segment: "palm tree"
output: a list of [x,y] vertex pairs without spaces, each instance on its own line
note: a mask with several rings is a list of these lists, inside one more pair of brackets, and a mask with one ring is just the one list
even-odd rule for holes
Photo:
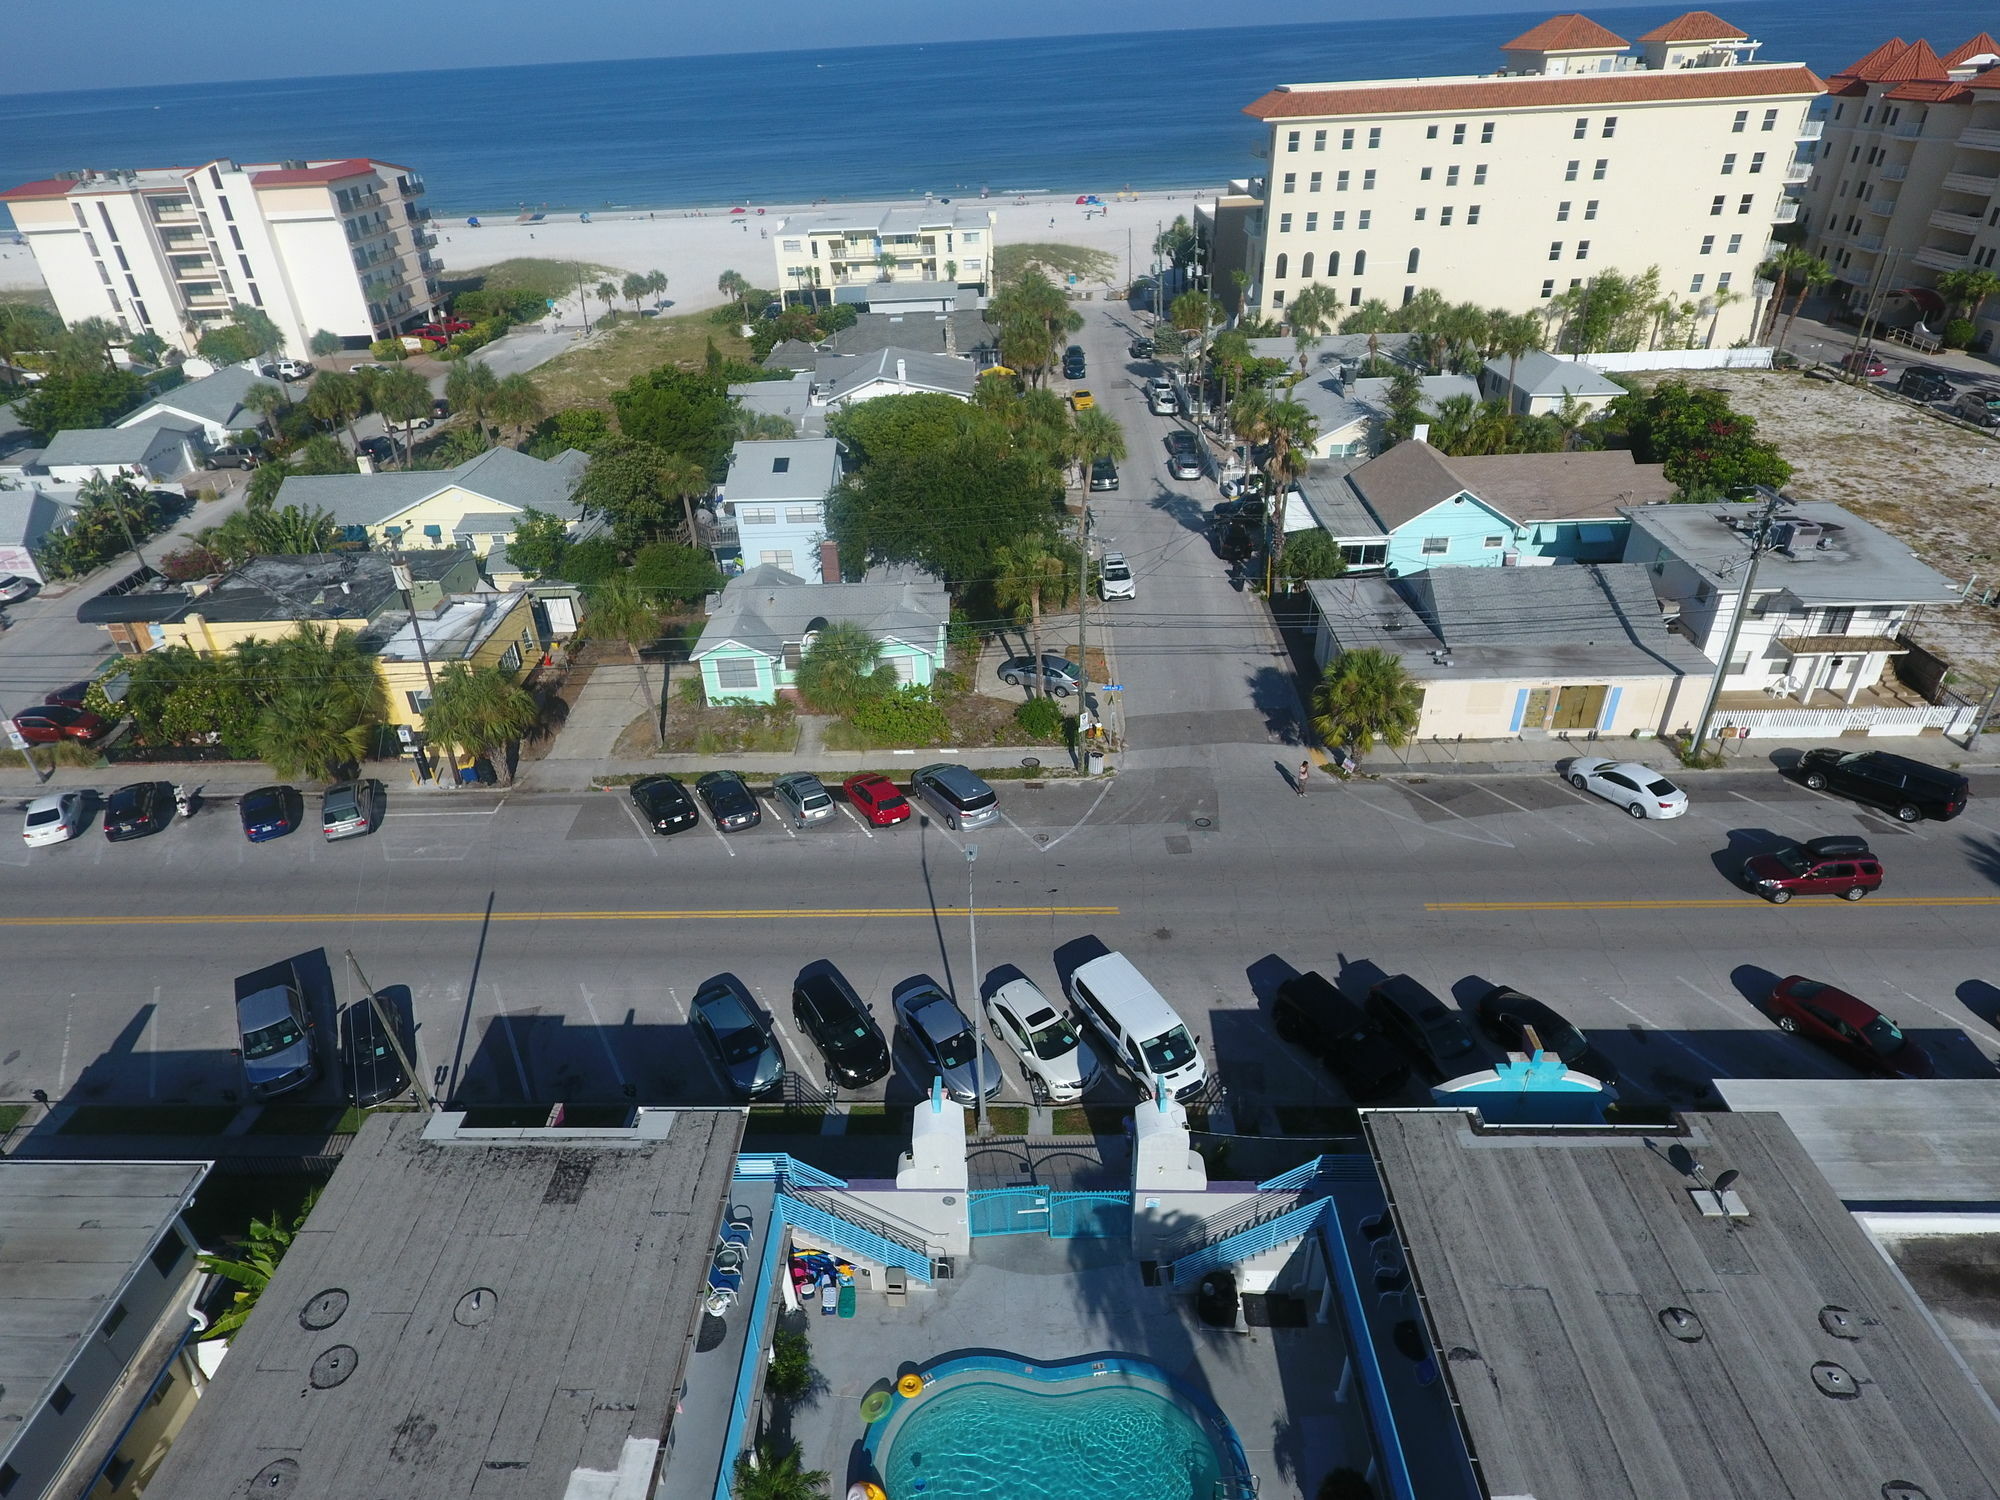
[[1300,290],[1287,309],[1287,318],[1293,333],[1301,378],[1307,371],[1309,354],[1318,347],[1324,336],[1337,321],[1339,302],[1336,290],[1321,283],[1313,283]]
[[815,708],[825,712],[845,715],[896,682],[893,671],[884,672],[881,665],[882,643],[862,625],[851,621],[834,621],[821,628],[802,655],[795,680],[799,693]]
[[1462,394],[1447,397],[1437,402],[1431,418],[1429,443],[1439,451],[1452,456],[1468,456],[1478,451],[1471,445],[1481,412],[1481,404],[1471,396]]
[[1244,450],[1245,478],[1255,465],[1255,449],[1269,437],[1270,415],[1273,403],[1263,390],[1251,389],[1242,392],[1228,407],[1227,414],[1230,430],[1234,439]]
[[1329,664],[1312,694],[1312,728],[1327,745],[1348,748],[1356,759],[1372,749],[1377,739],[1394,749],[1406,743],[1419,727],[1424,694],[1421,686],[1409,680],[1400,658],[1378,649],[1348,651]]
[[881,280],[885,282],[892,282],[900,261],[894,253],[885,251],[876,257],[876,264],[882,273]]
[[1537,314],[1508,314],[1496,321],[1493,331],[1493,347],[1496,355],[1504,355],[1508,358],[1509,410],[1519,361],[1526,353],[1543,348],[1546,342],[1546,329]]
[[757,1443],[755,1461],[748,1455],[740,1455],[736,1461],[731,1487],[735,1500],[825,1500],[828,1475],[823,1471],[803,1470],[799,1450],[795,1448],[780,1453],[773,1442],[767,1439]]
[[1937,278],[1936,290],[1948,304],[1959,309],[1966,319],[1976,322],[1987,299],[2000,291],[2000,275],[1987,268],[1969,267],[1943,274]]
[[260,380],[247,387],[239,400],[239,405],[257,415],[260,428],[268,428],[276,412],[288,404],[284,391],[275,384]]
[[1089,467],[1100,459],[1123,460],[1127,454],[1127,446],[1119,423],[1102,409],[1094,407],[1075,414],[1071,437],[1071,450],[1087,479]]
[[306,411],[316,419],[334,426],[345,426],[352,446],[355,440],[353,421],[366,409],[367,396],[360,383],[352,374],[335,370],[322,372],[315,378],[303,404]]
[[203,1253],[197,1257],[200,1268],[238,1285],[229,1310],[214,1320],[201,1334],[201,1339],[231,1338],[254,1310],[272,1275],[310,1214],[319,1192],[315,1187],[289,1222],[274,1216],[268,1220],[252,1217],[247,1240],[235,1258]]
[[626,275],[621,284],[622,295],[632,304],[634,312],[637,312],[640,298],[645,295],[648,289],[647,279],[643,274],[634,272]]
[[432,743],[457,748],[466,762],[497,756],[508,784],[513,777],[503,751],[529,733],[540,720],[540,710],[533,696],[498,666],[474,670],[465,662],[451,662],[436,674],[434,691],[424,715],[425,733]]
[[1379,334],[1394,330],[1394,317],[1388,305],[1379,299],[1370,298],[1341,321],[1340,330],[1343,334],[1364,333],[1368,336],[1369,363],[1371,375],[1379,356]]
[[255,732],[259,757],[285,778],[333,779],[364,757],[376,726],[386,718],[386,692],[374,657],[363,650],[354,632],[342,630],[329,639],[302,621],[294,633],[272,644],[266,656],[268,664],[267,692]]
[[1758,331],[1761,338],[1768,339],[1775,328],[1790,278],[1803,272],[1819,259],[1800,246],[1787,244],[1760,269],[1759,275],[1774,281],[1775,285],[1763,327]]
[[542,397],[531,376],[524,372],[514,372],[497,381],[489,398],[488,409],[498,424],[512,431],[517,447],[526,430],[540,422],[545,413]]
[[645,277],[647,293],[657,298],[665,292],[669,284],[669,277],[663,272],[656,269],[646,273]]
[[[1030,630],[1030,651],[1038,666],[1042,656],[1042,622],[1045,608],[1064,608],[1076,595],[1078,582],[1075,553],[1047,534],[1030,533],[1000,549],[993,558],[998,574],[993,583],[994,601],[1018,622],[1025,612]],[[1031,696],[1042,696],[1043,688],[1038,671],[1029,677]]]
[[1711,321],[1704,343],[1704,347],[1713,348],[1722,311],[1732,304],[1742,299],[1743,294],[1731,288],[1721,287],[1715,291],[1710,299]]
[[420,374],[404,366],[397,366],[379,375],[374,388],[374,400],[377,410],[388,424],[402,426],[404,458],[407,465],[411,455],[411,435],[414,423],[432,415],[432,398],[428,384]]
[[600,282],[595,289],[595,294],[605,303],[607,316],[615,311],[615,304],[618,294],[618,287],[608,279]]
[[481,431],[485,436],[484,420],[490,411],[492,399],[499,382],[491,367],[483,361],[461,360],[455,364],[446,377],[445,395],[453,411],[470,413],[480,425]]
[[733,302],[741,304],[746,302],[752,289],[748,279],[732,268],[721,273],[717,281],[717,290]]
[[1308,408],[1298,402],[1284,401],[1270,404],[1268,422],[1270,454],[1265,467],[1270,482],[1272,535],[1267,551],[1266,592],[1273,587],[1286,542],[1286,514],[1292,481],[1306,472],[1318,437],[1316,418]]
[[641,668],[639,675],[644,700],[656,726],[655,749],[659,742],[660,719],[649,678],[643,669],[641,648],[659,635],[661,608],[656,596],[637,582],[629,571],[619,571],[586,592],[587,622],[591,634],[601,639],[624,641],[634,665]]
[[1799,284],[1779,342],[1781,347],[1788,341],[1793,325],[1807,296],[1815,291],[1832,283],[1836,278],[1832,268],[1817,257],[1808,257],[1808,263],[1795,269],[1793,273]]

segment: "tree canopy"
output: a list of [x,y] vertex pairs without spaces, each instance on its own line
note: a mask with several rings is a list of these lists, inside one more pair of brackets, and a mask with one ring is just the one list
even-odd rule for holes
[[1794,472],[1772,444],[1758,438],[1755,418],[1731,409],[1726,393],[1675,379],[1661,382],[1652,392],[1623,395],[1611,402],[1607,417],[1614,431],[1622,428],[1638,461],[1662,463],[1665,477],[1677,486],[1683,499],[1706,501],[1741,485],[1783,486]]
[[734,436],[736,418],[727,391],[727,381],[720,376],[665,367],[637,376],[611,398],[624,436],[696,462],[706,476],[720,475]]
[[997,457],[987,445],[963,438],[943,445],[896,452],[871,460],[836,490],[829,508],[829,528],[850,566],[875,561],[915,562],[956,585],[985,577],[996,552],[1010,541],[1050,523],[1062,495],[1060,484],[1031,461],[1019,456]]
[[16,404],[17,419],[43,443],[62,430],[106,427],[141,404],[148,392],[146,380],[131,372],[103,367],[73,374],[50,373]]

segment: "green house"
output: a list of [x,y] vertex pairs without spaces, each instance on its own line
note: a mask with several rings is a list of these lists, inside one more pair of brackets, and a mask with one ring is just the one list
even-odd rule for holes
[[705,695],[710,704],[734,701],[769,703],[794,687],[800,661],[819,631],[835,621],[852,622],[868,630],[883,646],[881,662],[904,683],[929,685],[944,664],[950,605],[946,587],[930,574],[902,567],[880,567],[858,582],[812,583],[776,565],[755,566],[729,582],[716,600],[690,659],[700,667]]

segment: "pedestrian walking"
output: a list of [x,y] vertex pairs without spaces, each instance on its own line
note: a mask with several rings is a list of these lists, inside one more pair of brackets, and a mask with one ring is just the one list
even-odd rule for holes
[[1295,781],[1295,791],[1300,797],[1305,797],[1310,770],[1310,760],[1306,759],[1301,761]]

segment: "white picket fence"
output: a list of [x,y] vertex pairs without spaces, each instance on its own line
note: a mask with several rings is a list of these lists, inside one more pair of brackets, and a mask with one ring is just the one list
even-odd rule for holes
[[1686,371],[1718,369],[1768,369],[1772,367],[1773,349],[1769,347],[1603,352],[1575,356],[1582,362],[1607,372]]
[[1949,704],[1940,706],[1904,707],[1861,707],[1826,710],[1792,709],[1729,711],[1719,715],[1713,732],[1719,737],[1758,738],[1782,737],[1833,738],[1859,729],[1871,737],[1912,736],[1936,727],[1948,735],[1970,732],[1979,710],[1974,704]]

